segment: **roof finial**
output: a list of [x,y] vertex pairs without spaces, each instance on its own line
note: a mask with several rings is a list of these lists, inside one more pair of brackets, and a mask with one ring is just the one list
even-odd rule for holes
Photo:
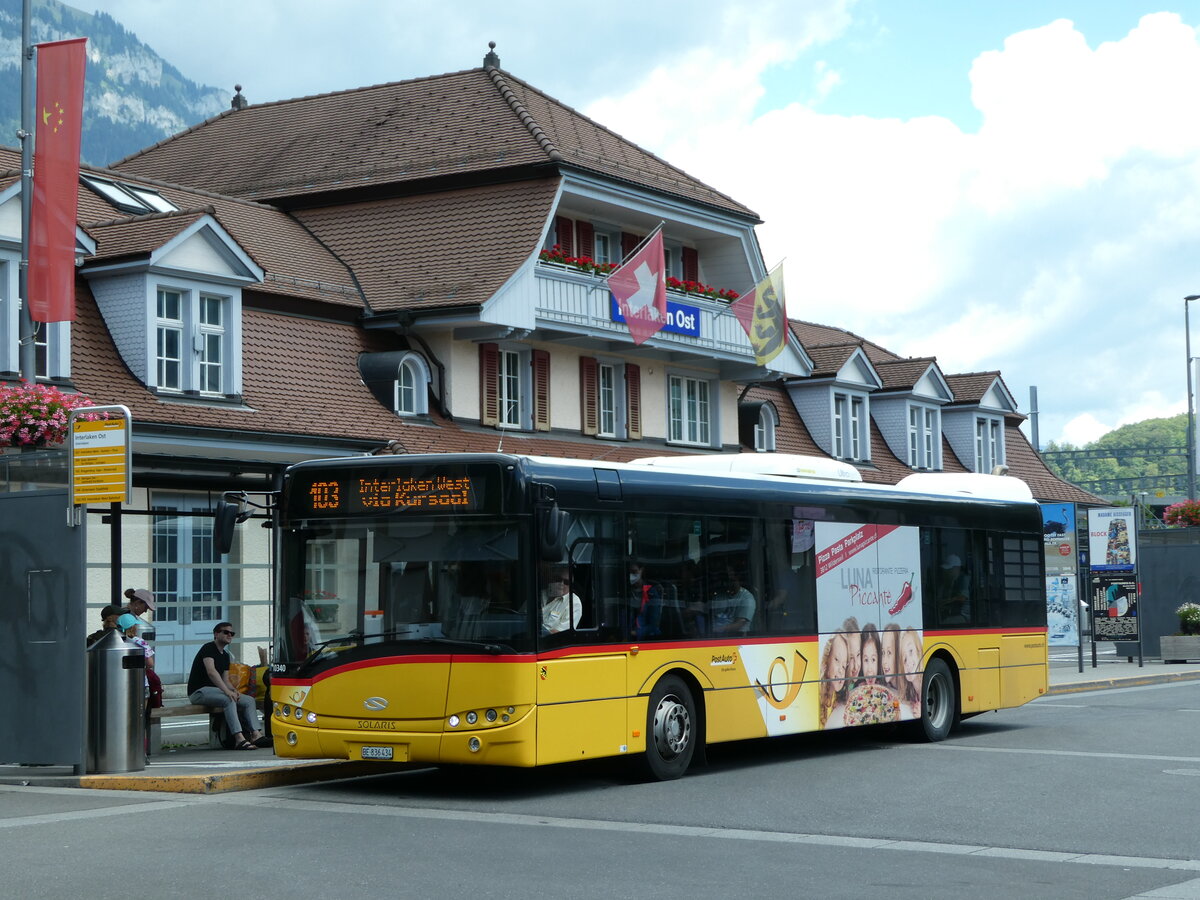
[[231,104],[231,109],[238,110],[245,108],[248,104],[248,100],[241,94],[242,89],[242,85],[236,83],[235,88],[235,94],[232,99]]
[[500,68],[500,59],[494,51],[497,44],[493,41],[489,41],[489,52],[485,57],[483,63],[484,68]]

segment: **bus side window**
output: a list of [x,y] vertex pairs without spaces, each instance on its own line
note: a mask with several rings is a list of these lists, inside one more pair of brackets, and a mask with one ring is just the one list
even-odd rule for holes
[[813,564],[812,522],[804,520],[783,519],[765,521],[765,542],[767,583],[761,630],[771,634],[804,634],[816,631],[815,572]]

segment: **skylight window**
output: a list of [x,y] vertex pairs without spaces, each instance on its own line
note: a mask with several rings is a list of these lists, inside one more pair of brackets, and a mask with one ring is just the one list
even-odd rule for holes
[[123,211],[137,213],[168,212],[177,211],[177,207],[157,192],[146,188],[89,175],[82,175],[81,180],[92,190],[106,200]]

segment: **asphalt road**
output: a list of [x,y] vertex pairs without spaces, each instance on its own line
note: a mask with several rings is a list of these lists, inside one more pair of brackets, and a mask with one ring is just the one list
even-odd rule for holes
[[0,879],[5,895],[25,898],[231,895],[250,898],[405,897],[736,897],[741,894],[845,898],[1200,898],[1200,837],[1196,812],[1200,795],[1200,681],[1106,690],[1044,699],[1024,707],[970,719],[947,743],[915,744],[891,729],[710,747],[709,765],[674,783],[632,784],[624,767],[611,762],[533,771],[425,770],[326,784],[199,796],[0,786]]

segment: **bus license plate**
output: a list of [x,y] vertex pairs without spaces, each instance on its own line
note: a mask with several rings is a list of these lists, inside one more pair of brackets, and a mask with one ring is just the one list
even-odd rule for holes
[[362,759],[391,760],[393,757],[393,748],[389,746],[362,746],[361,751]]

